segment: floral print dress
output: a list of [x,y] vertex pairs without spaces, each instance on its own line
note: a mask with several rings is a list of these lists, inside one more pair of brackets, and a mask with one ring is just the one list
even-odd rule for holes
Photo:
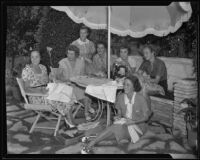
[[[32,89],[33,91],[35,86],[37,89],[40,88],[41,90],[45,88],[44,87],[36,87],[39,86],[44,85],[48,83],[48,79],[47,70],[45,66],[41,64],[39,64],[40,70],[41,68],[42,73],[38,74],[34,73],[33,69],[29,66],[31,65],[26,65],[22,72],[22,77],[23,81],[30,81],[30,87],[34,87]],[[45,97],[37,96],[28,96],[29,103],[34,104],[45,104],[45,100],[46,102],[46,104],[51,106],[53,112],[54,111],[59,111],[60,113],[64,115],[68,112],[71,107],[71,106],[63,102],[56,101],[52,101],[44,98]]]

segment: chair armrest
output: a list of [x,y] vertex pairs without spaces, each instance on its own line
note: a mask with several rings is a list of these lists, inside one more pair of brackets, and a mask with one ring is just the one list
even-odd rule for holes
[[48,95],[49,94],[37,93],[30,93],[26,92],[26,95],[31,96],[36,96],[47,97]]

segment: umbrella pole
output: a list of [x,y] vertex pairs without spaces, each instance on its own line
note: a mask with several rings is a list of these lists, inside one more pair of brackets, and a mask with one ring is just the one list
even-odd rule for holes
[[109,14],[111,14],[110,10],[110,6],[108,6],[108,60],[107,58],[108,62],[107,65],[108,63],[108,79],[110,79],[110,51],[111,47],[110,49],[111,44],[111,40],[110,27],[110,19],[111,15]]

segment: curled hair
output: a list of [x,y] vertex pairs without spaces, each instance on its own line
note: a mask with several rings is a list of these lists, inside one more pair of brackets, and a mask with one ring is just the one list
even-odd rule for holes
[[130,75],[127,77],[125,78],[129,80],[132,82],[135,92],[137,92],[141,91],[142,88],[138,78],[136,76]]
[[28,64],[29,64],[33,63],[31,61],[31,55],[33,52],[37,52],[41,58],[41,52],[40,54],[39,50],[35,50],[37,49],[29,51],[28,56],[29,54],[29,59]]
[[80,51],[78,47],[74,45],[69,45],[66,49],[66,54],[68,50],[69,51],[74,51],[75,53],[76,58],[80,56],[79,55]]
[[87,30],[88,35],[90,33],[90,29],[86,26],[84,25],[80,27],[80,30],[85,30],[83,29]]
[[99,44],[103,45],[107,50],[107,44],[106,43],[102,41],[98,41],[96,44],[96,48]]
[[33,52],[37,52],[39,55],[40,57],[41,55],[39,51],[39,50],[31,50],[30,53],[30,57]]
[[120,55],[120,50],[123,49],[127,49],[128,51],[128,55],[132,54],[131,53],[131,50],[129,46],[125,44],[123,45],[121,45],[119,49],[119,53]]
[[148,48],[152,53],[153,51],[155,56],[156,56],[158,51],[157,47],[155,45],[151,44],[146,44],[142,47],[142,51],[146,48]]

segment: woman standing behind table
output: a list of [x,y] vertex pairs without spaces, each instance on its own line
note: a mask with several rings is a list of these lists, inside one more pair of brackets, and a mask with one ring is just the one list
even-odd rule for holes
[[87,39],[87,38],[89,34],[89,30],[86,26],[82,26],[80,29],[80,38],[72,42],[72,45],[74,45],[78,47],[80,51],[80,55],[81,59],[85,61],[85,65],[86,73],[89,74],[92,72],[93,72],[92,61],[93,56],[95,52],[95,46],[93,42]]
[[59,77],[57,80],[57,81],[66,82],[71,85],[73,86],[75,95],[78,101],[79,100],[83,100],[84,102],[85,108],[85,112],[86,120],[88,120],[88,122],[91,118],[88,111],[89,109],[89,111],[94,113],[94,111],[91,107],[91,100],[85,94],[85,90],[76,86],[77,85],[72,85],[70,82],[70,78],[82,75],[86,74],[85,73],[85,64],[84,62],[79,55],[79,48],[78,48],[74,45],[69,45],[69,46],[66,50],[67,58],[62,59],[59,63],[60,73],[59,72]]
[[[95,71],[95,73],[98,77],[98,75],[102,77],[106,77],[107,69],[107,47],[105,43],[101,41],[97,42],[97,52],[95,56],[93,58],[93,64]],[[115,61],[116,57],[113,57],[115,56],[111,54],[110,67],[112,66],[114,61]]]
[[122,143],[125,140],[131,141],[135,143],[139,140],[141,135],[142,135],[146,132],[147,126],[147,122],[151,113],[148,106],[146,99],[140,94],[138,93],[141,89],[141,87],[138,79],[134,76],[130,76],[126,78],[125,77],[124,88],[124,93],[121,93],[116,100],[116,104],[115,105],[118,111],[118,115],[113,119],[115,119],[114,124],[109,127],[104,131],[99,134],[96,139],[95,139],[85,146],[81,152],[85,154],[89,153],[94,145],[103,140],[110,138],[114,138],[116,139],[118,143]]

